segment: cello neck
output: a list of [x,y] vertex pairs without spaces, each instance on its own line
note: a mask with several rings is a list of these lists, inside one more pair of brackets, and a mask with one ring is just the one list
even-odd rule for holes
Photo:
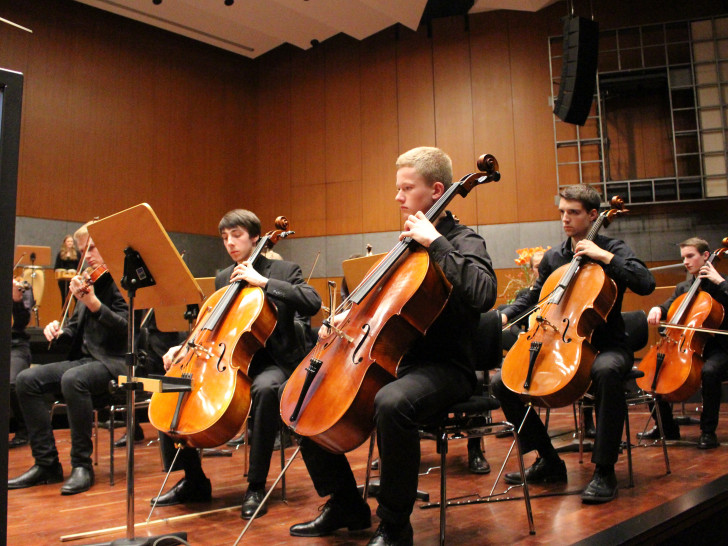
[[[459,182],[452,184],[425,214],[427,220],[434,224],[455,196],[460,195],[465,196],[477,185],[500,180],[500,175],[497,162],[494,157],[487,154],[479,158],[478,165],[482,172],[466,174]],[[349,296],[339,307],[338,313],[351,303],[360,303],[374,287],[378,285],[389,273],[404,255],[413,249],[414,242],[410,236],[399,241],[396,245],[366,278],[353,290]]]
[[[701,279],[698,275],[694,280],[691,286],[681,304],[676,311],[669,324],[678,324],[682,321],[687,310],[692,303],[700,289]],[[719,249],[711,253],[706,263],[712,263],[719,254],[721,249]]]

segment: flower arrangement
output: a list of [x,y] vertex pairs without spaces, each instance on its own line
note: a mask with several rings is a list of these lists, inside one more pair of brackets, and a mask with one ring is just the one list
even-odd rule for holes
[[538,246],[527,248],[517,249],[518,258],[513,260],[520,269],[515,276],[509,275],[507,284],[500,296],[505,298],[507,303],[512,303],[515,299],[519,291],[532,285],[535,280],[535,276],[530,266],[532,255],[539,253],[543,253],[550,249],[552,246],[545,247]]

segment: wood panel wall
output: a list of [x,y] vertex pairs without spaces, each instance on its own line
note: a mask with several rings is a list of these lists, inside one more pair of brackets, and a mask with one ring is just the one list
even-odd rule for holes
[[34,30],[32,35],[4,24],[0,30],[0,66],[24,72],[26,84],[23,111],[17,215],[83,222],[95,216],[104,216],[145,201],[150,203],[168,230],[204,234],[216,234],[217,219],[235,203],[239,203],[256,171],[254,156],[257,129],[255,65],[251,60],[68,0],[3,1],[2,16]]
[[[240,205],[256,211],[267,227],[278,214],[286,214],[301,237],[398,230],[400,221],[394,200],[394,162],[398,154],[416,145],[437,145],[452,154],[456,179],[473,170],[478,155],[491,152],[499,159],[504,179],[451,206],[466,224],[498,224],[556,219],[553,198],[556,190],[547,36],[560,34],[564,4],[558,3],[537,13],[499,11],[437,20],[415,32],[397,25],[360,42],[340,34],[305,52],[285,45],[253,61],[68,0],[5,0],[2,15],[34,30],[32,35],[5,25],[0,32],[0,65],[26,74],[18,201],[18,215],[76,221],[112,213],[142,201],[150,202],[168,230],[213,235],[218,218],[227,210]],[[720,13],[726,8],[719,0],[697,0],[688,6],[682,2],[606,0],[594,4],[602,29]]]

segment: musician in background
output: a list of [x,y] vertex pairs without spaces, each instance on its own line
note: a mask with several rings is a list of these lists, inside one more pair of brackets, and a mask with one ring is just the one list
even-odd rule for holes
[[[74,238],[70,235],[66,235],[63,241],[60,249],[56,257],[54,266],[54,270],[63,270],[75,272],[75,268],[78,266],[79,256],[74,244]],[[61,305],[63,306],[67,296],[70,280],[67,278],[59,278],[57,281],[61,295]]]
[[[701,279],[700,289],[706,292],[724,308],[724,319],[719,329],[728,332],[728,282],[725,276],[721,275],[709,261],[710,251],[707,241],[694,237],[686,240],[679,244],[682,261],[691,277],[677,285],[671,297],[661,305],[652,308],[648,315],[648,324],[657,325],[667,317],[670,306],[679,296],[688,292],[695,279]],[[701,373],[703,407],[700,419],[701,434],[697,444],[698,449],[711,449],[720,446],[716,434],[721,400],[722,382],[728,379],[728,335],[716,335],[708,338],[703,351],[704,362]],[[680,440],[680,429],[673,416],[671,403],[660,401],[660,408],[665,439]],[[637,436],[648,439],[660,439],[659,430],[655,426],[651,431]]]
[[[242,519],[250,519],[262,501],[274,445],[280,424],[278,390],[306,354],[295,331],[294,317],[296,313],[304,317],[311,317],[320,310],[322,302],[316,290],[305,282],[300,267],[294,263],[278,259],[269,259],[261,255],[253,266],[248,262],[261,234],[261,223],[257,216],[248,210],[236,209],[225,214],[218,226],[223,244],[234,263],[217,274],[215,284],[217,290],[235,281],[244,281],[253,286],[260,287],[277,308],[277,323],[264,348],[257,351],[249,367],[249,374],[253,380],[251,387],[251,412],[252,424],[250,466],[248,474],[248,487],[243,499],[241,514]],[[185,475],[174,487],[151,502],[161,506],[167,506],[181,503],[207,501],[211,496],[211,485],[203,470],[196,449],[184,448],[177,459]],[[173,347],[164,356],[164,366],[168,371],[180,347]],[[165,436],[163,440],[168,453],[171,440]],[[258,517],[264,515],[268,509],[264,506],[259,510]]]
[[[71,456],[72,472],[61,488],[61,495],[73,495],[87,490],[95,483],[91,457],[92,453],[93,397],[108,393],[109,381],[126,372],[127,332],[128,306],[109,273],[104,273],[91,286],[83,274],[71,278],[69,288],[78,301],[72,317],[62,329],[57,320],[45,326],[44,335],[51,342],[60,338],[70,338],[71,349],[67,360],[30,368],[19,373],[16,380],[18,399],[26,424],[35,464],[25,473],[8,481],[8,489],[20,489],[42,484],[57,483],[63,481],[63,472],[56,447],[47,403],[45,397],[46,393],[62,393],[66,403],[71,433]],[[94,268],[103,265],[103,259],[84,225],[74,235],[75,242],[82,248],[88,244],[87,263]]]
[[27,431],[21,410],[18,401],[16,389],[16,377],[23,370],[29,368],[31,362],[30,339],[26,331],[31,315],[31,311],[35,303],[32,288],[20,281],[14,279],[12,289],[12,314],[10,374],[10,402],[15,420],[16,430],[14,437],[9,441],[9,449],[22,446],[28,443]]
[[[397,370],[397,378],[380,389],[373,400],[381,468],[377,513],[381,522],[369,545],[412,545],[413,530],[409,520],[416,496],[420,458],[420,443],[418,424],[432,418],[449,406],[468,398],[476,386],[473,341],[480,314],[493,306],[496,298],[496,279],[484,240],[471,229],[458,223],[448,210],[431,223],[424,214],[441,198],[452,182],[452,164],[448,155],[436,148],[421,147],[401,154],[396,163],[396,197],[405,227],[399,238],[411,237],[428,251],[430,259],[436,263],[453,286],[452,293],[443,311],[423,337],[416,340],[410,350],[403,355]],[[303,457],[319,496],[330,496],[318,518],[290,527],[290,535],[306,537],[325,536],[340,528],[359,530],[371,527],[371,510],[358,492],[353,473],[345,455],[328,452],[310,439],[304,437],[301,442]],[[339,323],[345,317],[340,313],[334,322]]]
[[[570,263],[575,256],[583,256],[602,266],[605,273],[617,284],[617,297],[605,323],[595,327],[591,342],[598,353],[591,370],[592,387],[596,398],[596,437],[591,460],[596,466],[592,479],[581,495],[582,502],[590,505],[612,501],[617,496],[617,483],[614,467],[618,456],[626,409],[622,377],[631,369],[634,357],[625,340],[625,329],[621,314],[622,299],[626,287],[640,295],[650,294],[655,289],[655,280],[645,266],[623,241],[599,235],[593,241],[585,239],[599,214],[600,198],[597,192],[587,184],[564,187],[560,193],[559,209],[563,230],[567,237],[563,244],[546,252],[539,268],[540,276],[528,298],[520,299],[503,312],[510,321],[537,303],[544,282],[558,267]],[[566,466],[555,450],[544,425],[535,411],[529,411],[521,432],[524,453],[536,449],[539,455],[533,465],[526,470],[526,480],[530,483],[567,482]],[[527,410],[519,396],[504,385],[499,372],[493,379],[493,392],[500,401],[507,420],[517,425],[522,422]],[[508,473],[505,478],[508,483],[521,483],[520,472]]]

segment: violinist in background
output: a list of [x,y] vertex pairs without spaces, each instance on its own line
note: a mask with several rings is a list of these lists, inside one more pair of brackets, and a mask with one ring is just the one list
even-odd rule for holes
[[[63,240],[61,247],[56,257],[54,266],[54,270],[62,270],[75,272],[75,268],[78,266],[79,256],[75,246],[73,237],[70,235],[66,235]],[[66,300],[70,280],[66,278],[60,278],[57,280],[61,296],[61,306]]]
[[35,303],[32,289],[29,284],[21,280],[14,279],[12,289],[12,315],[10,375],[10,402],[16,425],[15,435],[9,442],[9,448],[19,447],[28,443],[27,429],[18,402],[16,390],[16,377],[23,370],[29,368],[31,361],[30,343],[26,328],[30,320],[31,311]]
[[[563,244],[546,252],[539,267],[540,276],[527,298],[522,298],[503,311],[508,320],[515,318],[538,302],[541,289],[547,278],[560,266],[570,263],[574,256],[583,256],[602,266],[605,273],[617,284],[617,299],[605,322],[596,327],[592,337],[592,344],[598,352],[591,369],[592,388],[597,402],[597,416],[596,437],[591,460],[596,466],[592,479],[581,495],[582,503],[595,504],[611,501],[617,496],[617,483],[614,467],[618,457],[626,409],[622,378],[631,369],[634,357],[625,340],[625,329],[621,314],[622,299],[626,287],[640,295],[650,294],[655,289],[655,280],[645,266],[624,242],[601,235],[590,241],[586,237],[599,214],[600,195],[587,184],[564,187],[560,193],[559,211],[564,232],[567,237]],[[538,450],[538,457],[533,465],[525,471],[527,483],[554,483],[567,481],[566,466],[555,450],[545,427],[535,411],[530,411],[521,431],[522,451]],[[517,425],[522,422],[527,410],[519,396],[504,385],[499,372],[493,379],[492,388],[501,405],[507,420]],[[505,480],[509,483],[521,483],[520,472],[506,474]]]
[[[71,347],[67,360],[26,369],[17,375],[16,384],[18,399],[25,421],[35,464],[23,474],[8,481],[8,489],[17,489],[63,481],[63,472],[56,447],[47,403],[45,397],[46,393],[62,393],[66,403],[71,435],[71,474],[61,488],[61,495],[73,495],[87,490],[95,483],[91,457],[93,449],[92,435],[93,415],[92,397],[108,393],[109,381],[126,372],[127,332],[128,306],[108,272],[100,275],[93,284],[89,284],[88,273],[71,278],[69,288],[78,301],[74,311],[67,324],[62,327],[57,320],[45,326],[44,335],[50,341],[63,338],[70,339]],[[83,225],[74,235],[75,242],[82,248],[88,244],[87,258],[88,264],[98,272],[104,261],[88,233],[87,227]]]
[[[220,221],[218,227],[224,246],[234,263],[216,275],[215,286],[217,291],[235,281],[246,281],[249,285],[262,288],[266,296],[275,304],[277,311],[277,323],[264,348],[256,352],[249,367],[249,373],[253,380],[251,388],[251,448],[247,490],[244,496],[241,513],[242,519],[250,519],[265,496],[265,486],[275,441],[280,425],[278,390],[305,355],[296,332],[294,317],[296,313],[303,317],[314,316],[321,307],[321,298],[312,286],[305,282],[301,269],[297,264],[279,259],[270,259],[261,255],[252,267],[248,261],[261,235],[261,223],[257,216],[249,210],[238,209],[227,212]],[[211,485],[204,472],[196,449],[187,447],[181,450],[174,469],[182,468],[186,475],[172,488],[152,501],[160,507],[189,502],[210,501]],[[173,441],[167,436],[160,433],[166,468],[170,465],[174,455]],[[169,369],[179,351],[178,346],[170,348],[163,358],[165,369]],[[258,517],[264,515],[267,510],[264,506],[258,513]]]
[[[420,439],[417,425],[432,418],[450,405],[468,399],[476,385],[473,342],[480,315],[492,307],[496,298],[496,279],[484,240],[471,229],[458,223],[447,210],[431,224],[424,214],[441,198],[452,182],[452,164],[449,156],[437,148],[420,147],[401,154],[396,163],[396,201],[401,212],[404,228],[399,239],[411,237],[428,251],[430,259],[436,263],[453,286],[453,291],[443,311],[427,331],[403,356],[397,370],[397,378],[380,389],[373,400],[380,459],[379,526],[369,545],[413,545],[413,529],[409,521],[416,497],[420,457]],[[371,527],[371,510],[359,493],[351,468],[345,455],[330,453],[308,438],[302,438],[300,450],[319,496],[330,496],[319,515],[311,521],[294,525],[289,529],[292,536],[311,537],[326,536],[343,527],[353,531]],[[335,324],[343,320],[343,313],[335,317]]]
[[[728,332],[728,282],[725,276],[721,275],[708,260],[710,253],[709,245],[705,240],[698,238],[690,238],[679,244],[682,261],[691,277],[677,285],[671,297],[661,305],[652,308],[648,315],[648,324],[659,325],[661,321],[666,319],[671,304],[681,295],[687,293],[696,278],[701,278],[700,289],[706,292],[724,308],[725,314],[720,329]],[[700,421],[701,434],[697,445],[698,449],[709,449],[718,447],[719,443],[715,432],[718,424],[722,386],[722,382],[728,378],[728,335],[717,335],[709,338],[703,351],[704,362],[701,375],[703,406]],[[673,418],[672,407],[668,402],[660,401],[660,407],[665,439],[680,440],[679,426]],[[638,437],[649,439],[660,439],[659,430],[655,427],[645,434],[638,434]]]

